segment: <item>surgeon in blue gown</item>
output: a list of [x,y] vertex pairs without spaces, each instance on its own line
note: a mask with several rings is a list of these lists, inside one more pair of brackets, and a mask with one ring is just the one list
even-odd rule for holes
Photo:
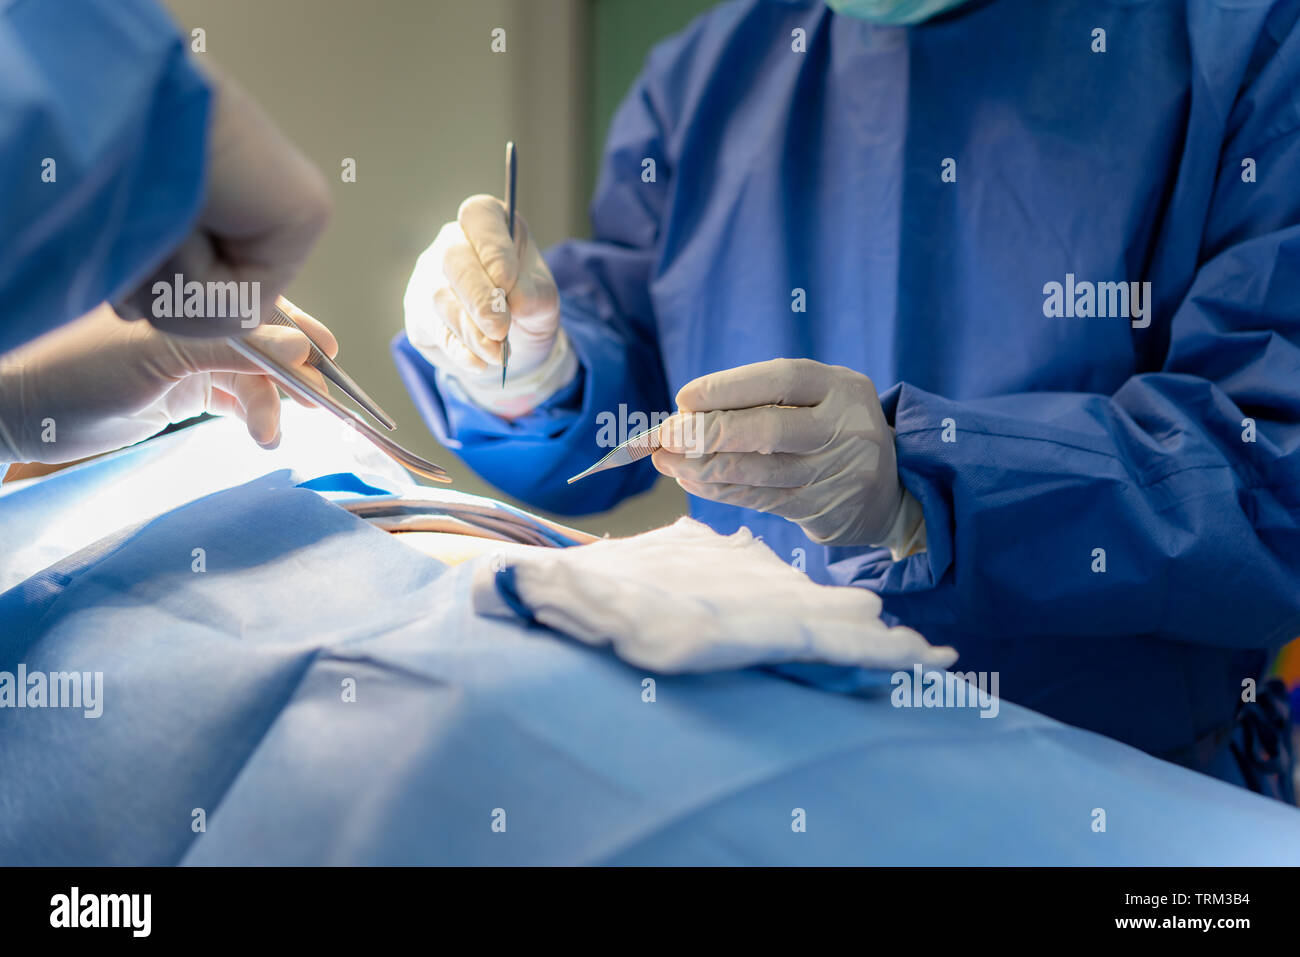
[[[1300,34],[1300,0],[1156,0],[1101,4],[1086,0],[739,0],[720,6],[656,48],[613,122],[592,210],[593,239],[563,242],[542,256],[522,219],[511,242],[499,200],[470,197],[417,263],[406,297],[406,331],[394,344],[399,368],[434,432],[489,481],[537,506],[576,515],[606,509],[652,485],[657,467],[688,490],[692,514],[724,533],[746,525],[816,579],[880,591],[889,615],[960,651],[960,670],[998,670],[1004,697],[1223,778],[1275,793],[1288,775],[1284,714],[1262,679],[1273,652],[1300,631]],[[634,466],[565,484],[598,457],[602,420],[621,409],[644,413],[691,411],[695,437]],[[508,384],[501,388],[500,339],[512,346]]]
[[[323,178],[237,85],[213,68],[201,75],[176,28],[153,0],[0,0],[0,325],[0,473],[10,461],[64,462],[131,444],[174,422],[206,410],[241,415],[256,440],[271,445],[278,439],[279,396],[272,382],[223,343],[225,336],[253,334],[286,362],[306,362],[306,339],[277,329],[248,330],[260,313],[174,317],[152,309],[155,279],[241,284],[269,304],[299,268],[329,216],[329,194]],[[327,350],[337,347],[327,329],[307,320]],[[151,322],[127,324],[116,313]]]

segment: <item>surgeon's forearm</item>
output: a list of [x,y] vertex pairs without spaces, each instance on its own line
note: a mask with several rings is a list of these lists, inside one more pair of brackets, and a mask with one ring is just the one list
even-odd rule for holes
[[135,284],[182,236],[200,207],[209,94],[173,25],[153,0],[27,0],[0,6],[0,180],[6,184],[0,203],[0,297],[7,311],[0,325],[0,352],[76,317]]
[[[1014,637],[1157,635],[1201,644],[1255,647],[1283,641],[1300,631],[1300,498],[1295,481],[1296,450],[1274,457],[1273,449],[1300,449],[1300,416],[1260,426],[1259,444],[1240,442],[1242,414],[1214,383],[1159,373],[1135,377],[1116,397],[1084,394],[1026,395],[957,402],[904,385],[885,400],[895,419],[900,476],[926,511],[926,552],[892,565],[864,584],[887,596],[887,609],[915,628],[950,626],[955,615],[968,632]],[[1145,423],[1162,423],[1160,439],[1145,431]]]

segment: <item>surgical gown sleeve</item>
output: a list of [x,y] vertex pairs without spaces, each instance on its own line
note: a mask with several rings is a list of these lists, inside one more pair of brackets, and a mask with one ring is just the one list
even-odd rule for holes
[[[1178,188],[1204,191],[1208,216],[1197,242],[1177,242],[1192,257],[1190,287],[1144,329],[1133,329],[1137,368],[1153,370],[1133,375],[1112,395],[1061,393],[1016,394],[959,403],[904,384],[885,396],[886,410],[896,427],[900,474],[924,506],[929,551],[880,570],[865,566],[851,577],[885,593],[887,611],[925,632],[927,623],[960,624],[965,631],[997,631],[993,638],[1153,636],[1218,646],[1258,648],[1262,639],[1273,648],[1300,633],[1300,189],[1300,76],[1300,33],[1292,33],[1224,115],[1222,150],[1206,158],[1204,174],[1185,173]],[[1244,159],[1253,159],[1257,177],[1243,176]]]
[[0,303],[0,351],[6,351],[138,285],[184,235],[201,202],[209,91],[191,62],[174,26],[152,0],[0,0],[0,184]]
[[661,160],[652,181],[643,179],[643,158],[663,156],[664,131],[651,89],[641,79],[614,117],[591,210],[593,239],[566,241],[549,250],[546,257],[561,294],[562,323],[581,363],[576,380],[526,416],[508,422],[472,404],[453,380],[425,361],[401,333],[392,347],[402,377],[434,434],[488,481],[532,505],[566,514],[585,514],[610,508],[624,497],[649,489],[658,475],[648,460],[569,486],[565,479],[581,471],[610,449],[596,442],[603,429],[617,441],[638,430],[640,418],[671,410],[649,296],[650,277],[670,172]]

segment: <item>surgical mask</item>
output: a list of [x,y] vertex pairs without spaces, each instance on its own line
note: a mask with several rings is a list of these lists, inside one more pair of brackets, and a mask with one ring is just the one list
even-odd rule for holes
[[916,24],[960,5],[967,0],[825,0],[828,6],[837,13],[884,25],[905,25]]

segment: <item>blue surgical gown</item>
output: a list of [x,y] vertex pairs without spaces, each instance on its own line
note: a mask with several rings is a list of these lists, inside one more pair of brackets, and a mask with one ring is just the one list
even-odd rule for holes
[[[959,670],[999,670],[1004,697],[1231,780],[1252,777],[1232,752],[1261,740],[1242,741],[1242,683],[1259,677],[1271,652],[1300,631],[1300,2],[1259,0],[985,0],[915,28],[885,28],[830,13],[821,3],[742,0],[719,7],[655,49],[614,119],[592,208],[593,239],[561,243],[547,254],[562,295],[562,320],[582,362],[578,380],[528,416],[510,423],[479,411],[400,336],[394,346],[399,368],[434,432],[484,477],[533,505],[571,514],[606,509],[653,483],[649,463],[565,485],[596,457],[599,412],[671,410],[674,391],[698,375],[776,357],[807,357],[871,376],[895,431],[901,479],[923,505],[929,549],[895,564],[881,550],[818,547],[784,519],[692,498],[691,513],[723,533],[745,524],[818,580],[867,586],[883,594],[888,614],[961,651]],[[1150,320],[1044,314],[1048,282],[1151,282]]]
[[193,66],[175,28],[153,0],[0,0],[0,247],[0,353],[138,286],[181,239],[198,211],[203,195],[204,153],[209,100],[208,86]]

